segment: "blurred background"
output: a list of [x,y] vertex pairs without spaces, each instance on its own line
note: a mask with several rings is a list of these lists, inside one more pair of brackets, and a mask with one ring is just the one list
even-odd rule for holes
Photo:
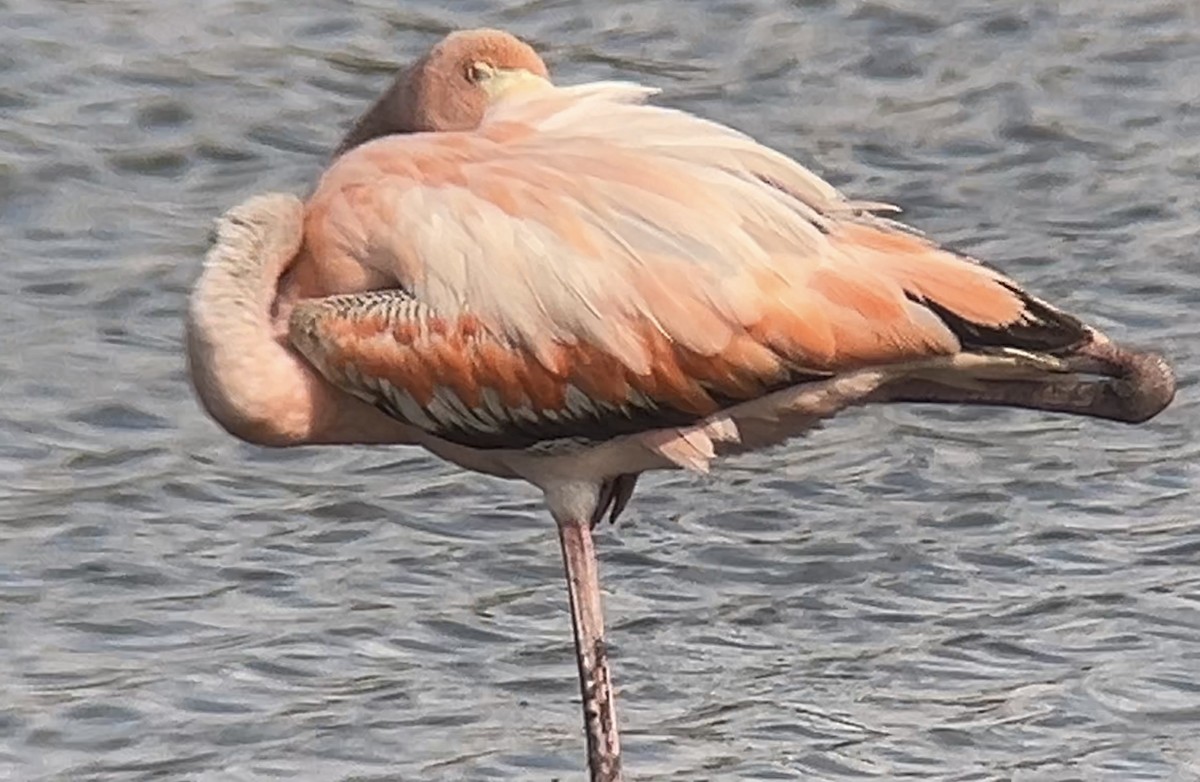
[[532,488],[461,473],[411,449],[261,450],[236,443],[200,413],[182,365],[181,317],[216,215],[256,192],[307,192],[344,129],[403,64],[455,27],[501,26],[531,41],[562,83],[618,77],[662,87],[663,101],[733,125],[811,166],[853,196],[899,203],[911,223],[990,262],[1121,340],[1166,352],[1182,379],[1176,405],[1141,428],[1013,411],[902,407],[853,411],[801,442],[729,463],[711,477],[650,475],[621,525],[598,536],[629,776],[660,780],[1200,780],[1200,523],[1197,504],[1200,179],[1200,6],[1189,0],[959,0],[526,0],[256,2],[249,0],[0,0],[0,780],[582,780],[583,750],[569,622],[555,531]]

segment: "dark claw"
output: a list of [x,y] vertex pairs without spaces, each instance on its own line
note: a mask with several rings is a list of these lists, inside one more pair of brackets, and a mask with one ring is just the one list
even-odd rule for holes
[[601,484],[596,505],[589,519],[590,527],[593,531],[603,518],[608,509],[613,503],[616,490],[616,478],[605,482]]
[[614,494],[610,519],[610,523],[615,524],[620,514],[624,511],[633,495],[639,477],[639,473],[621,474],[614,481]]
[[639,475],[635,473],[619,475],[605,482],[601,485],[596,506],[589,520],[592,530],[601,522],[611,508],[609,515],[610,523],[616,524],[617,519],[627,506],[634,492]]

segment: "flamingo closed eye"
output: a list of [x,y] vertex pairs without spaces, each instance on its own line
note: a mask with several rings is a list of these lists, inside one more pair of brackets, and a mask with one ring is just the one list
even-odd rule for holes
[[228,213],[192,299],[188,326],[192,378],[205,408],[231,433],[258,444],[414,443],[469,469],[528,481],[541,488],[560,532],[568,581],[593,780],[619,779],[620,759],[591,528],[607,511],[615,521],[644,470],[678,468],[706,471],[714,457],[783,442],[849,406],[875,402],[951,402],[1015,406],[1137,422],[1153,417],[1173,399],[1174,378],[1162,358],[1123,351],[1102,334],[977,261],[940,247],[890,219],[888,207],[851,200],[799,164],[727,127],[646,102],[654,91],[624,82],[554,87],[540,58],[504,32],[479,31],[453,34],[407,71],[355,125],[306,205],[289,196],[261,196]]

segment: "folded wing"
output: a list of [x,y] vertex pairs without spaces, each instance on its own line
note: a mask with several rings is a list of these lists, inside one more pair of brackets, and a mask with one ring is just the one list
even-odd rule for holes
[[[517,96],[496,104],[477,132],[383,138],[355,150],[334,163],[308,205],[305,247],[317,268],[355,272],[329,275],[322,290],[345,295],[302,303],[292,318],[292,341],[328,380],[402,419],[459,443],[481,447],[521,447],[561,438],[602,439],[624,433],[685,424],[739,401],[846,370],[965,351],[1064,352],[1089,338],[1081,323],[1031,296],[993,270],[955,254],[878,215],[873,205],[850,202],[808,169],[726,127],[643,102],[649,91],[625,84],[596,84]],[[362,293],[364,278],[380,291]]]

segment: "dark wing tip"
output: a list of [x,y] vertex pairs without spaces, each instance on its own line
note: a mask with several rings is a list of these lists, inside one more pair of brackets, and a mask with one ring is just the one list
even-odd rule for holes
[[1082,321],[1030,295],[1012,284],[1000,283],[1020,299],[1023,306],[1021,319],[998,326],[977,323],[932,300],[907,292],[906,296],[912,301],[928,309],[938,316],[958,339],[965,351],[982,351],[999,348],[1015,348],[1032,352],[1059,356],[1067,354],[1089,343],[1093,333]]

